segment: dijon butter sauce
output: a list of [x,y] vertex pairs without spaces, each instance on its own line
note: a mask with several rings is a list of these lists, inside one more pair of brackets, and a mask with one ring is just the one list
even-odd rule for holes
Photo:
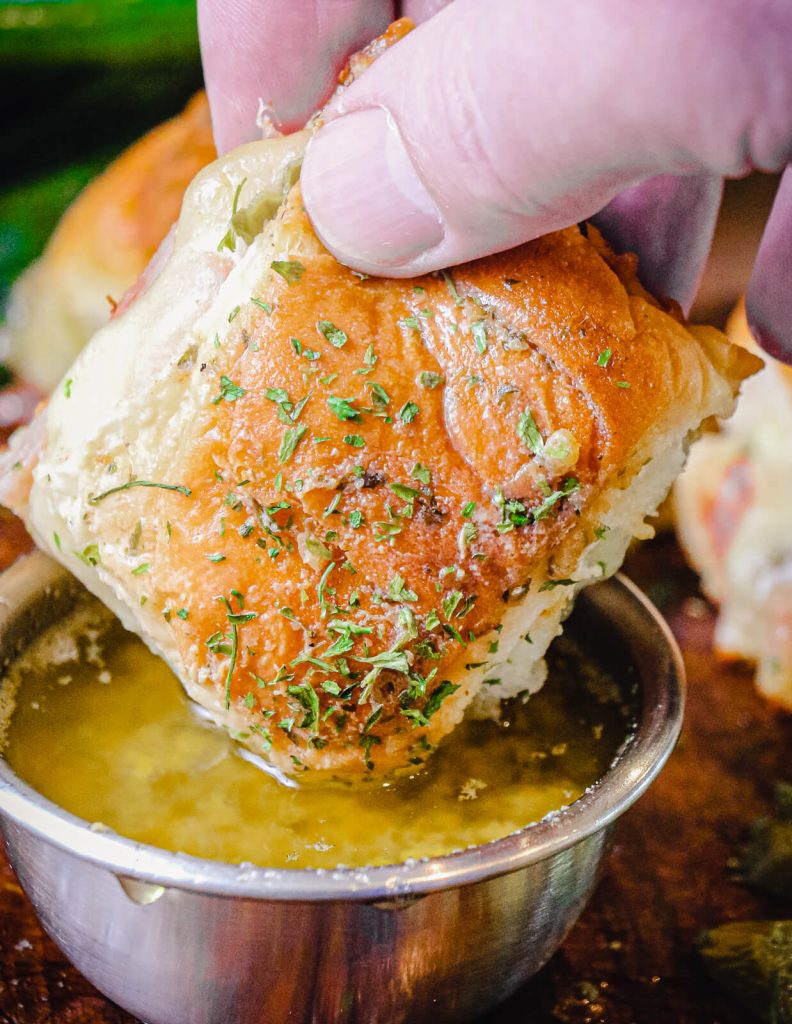
[[377,865],[442,854],[504,836],[575,800],[605,772],[627,735],[627,711],[617,684],[569,637],[562,637],[551,649],[549,682],[525,704],[518,699],[504,705],[500,722],[465,720],[418,773],[386,781],[371,778],[351,784],[321,782],[304,775],[298,780],[277,779],[222,731],[199,717],[170,670],[92,598],[86,598],[68,619],[52,627],[14,664],[0,685],[0,710],[6,706],[5,723],[0,722],[0,750],[16,773],[46,797],[72,813],[128,837],[164,848],[228,862],[293,868]]

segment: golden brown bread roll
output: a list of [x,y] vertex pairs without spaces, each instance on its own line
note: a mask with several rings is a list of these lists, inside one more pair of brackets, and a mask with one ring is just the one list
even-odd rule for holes
[[35,424],[13,442],[3,499],[24,517],[39,543],[71,569],[172,665],[191,695],[247,744],[286,771],[318,769],[347,773],[420,763],[472,703],[491,711],[499,698],[541,685],[544,653],[580,585],[612,573],[683,465],[688,439],[705,417],[730,413],[737,386],[760,362],[712,329],[688,327],[640,288],[633,257],[615,258],[595,232],[574,227],[443,274],[408,281],[368,279],[337,263],[320,245],[302,209],[299,186],[288,188],[308,137],[306,132],[243,147],[202,171],[188,190],[169,260],[129,307],[94,337]]
[[206,96],[201,92],[188,104],[183,113],[150,132],[116,159],[100,176],[90,183],[63,215],[44,252],[13,287],[2,339],[9,361],[24,378],[47,392],[52,389],[92,334],[110,318],[111,300],[118,301],[137,279],[178,216],[185,189],[197,172],[216,157]]
[[[701,573],[703,590],[720,605],[715,639],[718,651],[725,657],[743,657],[757,662],[757,684],[763,695],[792,710],[792,531],[789,526],[792,503],[792,369],[770,361],[760,374],[747,384],[734,415],[718,432],[705,435],[692,451],[690,463],[674,490],[679,538],[693,566]],[[728,333],[733,342],[755,351],[746,318],[744,304],[740,303],[729,320]]]

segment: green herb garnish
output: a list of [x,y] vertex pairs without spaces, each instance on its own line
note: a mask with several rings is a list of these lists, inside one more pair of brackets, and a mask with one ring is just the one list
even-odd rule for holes
[[305,710],[306,714],[303,720],[300,724],[300,728],[316,731],[319,719],[320,706],[318,696],[312,685],[307,680],[301,683],[289,685],[286,690],[291,696],[295,697]]
[[102,564],[98,545],[94,543],[88,545],[80,552],[75,550],[74,553],[78,559],[82,561],[87,567],[95,567]]
[[298,261],[281,261],[277,260],[272,262],[270,266],[277,273],[290,285],[300,280],[305,271],[305,267]]
[[326,320],[318,320],[316,326],[318,330],[333,347],[340,348],[347,342],[348,338],[346,333],[331,322]]
[[405,501],[411,502],[420,496],[420,491],[405,485],[398,483],[391,483],[389,486],[390,490],[398,497]]
[[526,407],[525,411],[519,416],[517,426],[517,433],[519,438],[534,455],[538,455],[542,454],[544,447],[544,442],[536,422],[530,409]]
[[212,404],[218,404],[224,400],[228,402],[234,402],[245,394],[246,390],[234,382],[227,375],[221,375],[219,394],[212,399]]
[[539,592],[551,591],[560,586],[564,587],[573,585],[579,582],[569,578],[564,578],[562,579],[548,579],[541,584],[539,588]]
[[236,245],[237,234],[233,224],[233,219],[237,213],[240,196],[242,190],[247,180],[246,176],[238,184],[235,190],[232,202],[231,221],[227,230],[217,247],[219,253],[223,248],[227,248],[234,253]]
[[278,452],[278,461],[282,464],[288,462],[294,453],[300,441],[307,431],[307,427],[303,424],[293,427],[287,428],[282,438]]
[[475,523],[469,521],[464,524],[459,532],[458,541],[460,553],[464,558],[464,553],[466,549],[478,536],[478,529]]
[[225,683],[225,710],[230,709],[231,699],[231,686],[233,674],[236,664],[238,652],[238,626],[233,622],[230,627],[230,644],[229,661]]
[[532,516],[535,521],[540,520],[547,517],[554,505],[564,498],[579,490],[580,486],[576,478],[572,477],[568,477],[563,481],[560,489],[547,495],[542,504],[537,507],[530,510]]
[[318,600],[321,610],[321,616],[324,618],[327,612],[326,598],[325,596],[328,580],[331,573],[335,568],[335,563],[330,562],[323,572],[317,587],[317,594]]
[[177,492],[185,496],[189,497],[192,493],[189,487],[181,485],[175,485],[150,481],[135,479],[107,490],[89,499],[89,504],[94,505],[111,495],[136,487],[141,487],[156,488],[164,490]]
[[442,375],[438,373],[430,371],[422,371],[418,377],[418,382],[421,387],[432,390],[444,383],[444,379]]
[[418,595],[413,591],[406,587],[405,582],[401,576],[395,575],[391,581],[388,588],[388,597],[392,600],[398,602],[413,602],[418,600]]
[[430,718],[438,711],[445,699],[458,690],[459,686],[445,680],[433,690],[429,697],[423,710],[423,713],[426,719]]
[[409,423],[413,421],[419,412],[419,408],[416,402],[408,401],[402,407],[399,412],[399,416],[402,421],[406,423]]
[[353,406],[355,399],[351,398],[344,398],[332,395],[327,397],[327,405],[340,421],[360,421],[360,411]]
[[371,390],[374,404],[384,407],[388,405],[390,401],[390,397],[381,385],[373,382],[368,382],[368,386]]
[[474,322],[471,326],[471,331],[476,349],[479,354],[485,354],[488,346],[487,341],[487,329],[485,320],[481,320]]
[[460,307],[463,305],[463,300],[459,294],[449,271],[447,270],[442,270],[442,275],[450,294],[456,305]]

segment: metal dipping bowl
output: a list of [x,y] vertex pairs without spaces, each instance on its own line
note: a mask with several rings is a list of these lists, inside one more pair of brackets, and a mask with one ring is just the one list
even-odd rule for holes
[[[614,822],[646,790],[670,754],[680,730],[684,685],[682,660],[668,628],[647,599],[627,579],[617,578],[592,586],[580,596],[570,622],[589,647],[635,694],[636,731],[602,779],[570,806],[503,839],[432,860],[358,870],[272,870],[214,862],[168,852],[100,831],[57,807],[20,780],[0,757],[0,822],[10,860],[44,927],[73,963],[101,992],[149,1024],[370,1024],[469,1021],[506,998],[550,958],[580,914],[593,889]],[[7,664],[36,634],[68,611],[80,586],[50,559],[37,553],[18,562],[0,578],[0,656]]]

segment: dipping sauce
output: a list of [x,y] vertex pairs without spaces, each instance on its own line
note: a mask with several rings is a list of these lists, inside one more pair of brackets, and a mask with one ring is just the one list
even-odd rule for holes
[[503,705],[500,721],[465,720],[418,773],[390,780],[372,779],[354,785],[276,778],[217,727],[201,718],[166,665],[92,598],[84,598],[69,617],[46,631],[12,667],[0,685],[0,750],[16,773],[47,798],[79,817],[145,843],[206,858],[278,868],[366,866],[439,855],[504,836],[575,800],[606,771],[626,737],[628,714],[620,688],[568,635],[556,641],[549,655],[550,674],[544,688],[525,703],[517,699]]

